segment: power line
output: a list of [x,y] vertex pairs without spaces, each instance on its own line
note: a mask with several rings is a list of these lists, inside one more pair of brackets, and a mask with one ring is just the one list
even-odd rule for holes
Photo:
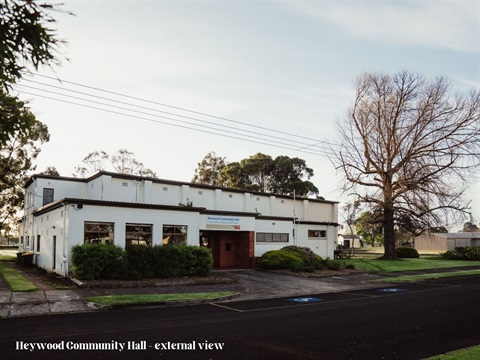
[[[183,119],[187,119],[198,122],[221,127],[246,133],[256,135],[252,137],[266,141],[273,141],[280,140],[296,144],[299,144],[298,141],[282,137],[265,134],[254,131],[243,129],[194,118],[141,106],[104,97],[100,97],[90,94],[68,89],[63,89],[56,86],[34,82],[43,85],[67,91],[86,96],[105,100],[139,108],[146,110],[179,117]],[[97,101],[53,91],[43,89],[22,84],[16,86],[22,88],[22,87],[61,96],[92,103],[99,105],[111,107],[118,109],[150,116],[166,119],[173,121],[196,126],[203,126],[196,124],[190,122],[141,111],[131,109]],[[319,147],[320,141],[314,144],[309,144],[300,142],[304,146],[297,149],[299,151],[316,146]],[[206,126],[204,127],[212,129],[212,127]],[[327,150],[323,149],[325,154]],[[262,135],[262,138],[257,137]],[[318,154],[323,156],[323,153]],[[270,138],[274,139],[276,140],[270,140]],[[225,130],[217,129],[221,131]],[[238,134],[244,136],[244,134]]]
[[191,113],[204,116],[213,118],[224,121],[230,122],[264,130],[303,139],[318,142],[318,139],[311,138],[286,132],[264,127],[230,119],[206,113],[196,111],[163,103],[149,100],[124,94],[103,89],[91,86],[69,81],[49,76],[38,74],[34,75],[52,80],[60,81],[59,82],[73,85],[111,94],[135,100],[157,105],[166,107]]
[[[25,91],[20,91],[25,94],[36,96],[61,102],[97,110],[115,114],[130,117],[161,124],[173,126],[180,128],[198,131],[205,133],[217,135],[234,139],[247,141],[264,145],[266,145],[290,150],[299,151],[295,148],[289,147],[276,144],[271,144],[230,135],[218,133],[211,131],[194,128],[186,126],[169,123],[158,120],[151,119],[135,115],[122,113],[121,112],[105,109],[83,104],[73,102],[33,93]],[[306,151],[300,151],[302,152],[314,155],[319,155],[324,156],[320,153]]]
[[[335,155],[332,144],[315,139],[263,127],[220,117],[183,108],[130,96],[81,84],[71,82],[42,75],[36,75],[45,78],[58,80],[62,83],[66,83],[127,98],[180,110],[229,122],[256,129],[262,129],[269,132],[287,135],[294,138],[301,139],[305,139],[316,142],[314,144],[303,141],[295,140],[273,135],[240,128],[174,113],[160,110],[110,98],[100,96],[84,92],[61,87],[32,80],[24,79],[29,82],[71,93],[112,102],[113,104],[104,103],[93,100],[26,85],[22,84],[17,86],[70,98],[103,106],[107,106],[141,115],[143,116],[132,116],[143,120],[154,121],[143,117],[145,115],[185,124],[191,126],[176,126],[200,132],[202,128],[223,132],[227,130],[217,128],[220,127],[231,130],[236,130],[232,133],[238,136],[228,136],[224,134],[210,131],[202,131],[208,133],[243,140],[290,150],[302,152],[320,156],[325,156],[330,158]],[[16,89],[20,92],[35,96],[38,96],[56,101],[87,107],[97,110],[101,110],[119,114],[123,116],[129,116],[128,114],[110,111],[93,106],[87,106],[70,101],[66,101],[51,97],[29,92],[20,89]],[[194,121],[200,124],[144,112],[115,105],[115,103],[177,117]],[[175,126],[174,124],[162,121],[157,121],[157,123]],[[291,144],[279,144],[278,140]],[[253,138],[262,141],[249,141]],[[203,125],[205,124],[213,125],[214,127]],[[190,127],[192,126],[200,127],[200,129]]]

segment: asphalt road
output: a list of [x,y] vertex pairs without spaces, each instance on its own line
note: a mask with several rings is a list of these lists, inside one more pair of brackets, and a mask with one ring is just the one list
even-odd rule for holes
[[[0,355],[3,359],[251,359],[418,359],[480,343],[480,276],[467,278],[388,287],[384,289],[368,289],[338,293],[311,295],[303,297],[249,301],[234,301],[221,303],[184,306],[120,308],[108,312],[0,319]],[[78,350],[79,347],[101,347],[106,347],[102,350]],[[41,347],[58,349],[41,351]]]

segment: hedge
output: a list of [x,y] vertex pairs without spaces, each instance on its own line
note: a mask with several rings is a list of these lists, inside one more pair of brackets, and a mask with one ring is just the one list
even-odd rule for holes
[[261,268],[269,270],[288,269],[294,271],[299,271],[312,272],[323,267],[323,261],[320,256],[314,253],[309,247],[287,246],[279,250],[271,250],[262,255],[260,262]]
[[420,255],[416,249],[408,247],[400,247],[396,248],[396,257],[399,258],[419,258]]
[[441,256],[446,259],[451,260],[469,260],[471,261],[480,260],[480,247],[470,247],[466,246],[468,247],[458,247],[456,248],[452,251],[448,251],[444,253],[441,253]]
[[73,269],[76,276],[84,280],[101,279],[131,279],[154,278],[167,278],[193,275],[204,276],[210,274],[212,270],[212,256],[209,249],[195,246],[188,246],[174,245],[149,247],[139,246],[129,246],[126,250],[116,246],[100,244],[88,244],[84,245],[78,245],[72,248],[72,257]]

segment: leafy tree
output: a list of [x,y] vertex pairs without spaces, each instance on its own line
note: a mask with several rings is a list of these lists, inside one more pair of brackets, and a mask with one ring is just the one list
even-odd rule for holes
[[274,159],[271,156],[260,153],[258,153],[250,157],[237,162],[227,164],[222,170],[219,175],[219,181],[223,186],[250,191],[255,191],[282,194],[292,194],[295,192],[299,196],[305,196],[311,194],[318,194],[318,190],[309,180],[303,180],[303,177],[310,179],[313,174],[313,170],[307,167],[304,160],[297,158],[291,158],[287,156],[279,156]]
[[[396,226],[410,230],[431,228],[445,222],[445,213],[453,214],[465,213],[467,209],[460,199],[467,185],[465,174],[478,166],[480,150],[480,133],[478,129],[480,106],[480,92],[474,91],[464,94],[458,93],[453,96],[449,93],[450,85],[443,76],[430,81],[419,75],[403,71],[393,75],[366,73],[358,78],[356,84],[356,99],[345,121],[339,128],[341,143],[335,159],[336,165],[345,175],[345,190],[350,191],[363,202],[381,210],[384,235],[384,259],[395,259],[395,245],[394,230]],[[453,180],[459,180],[453,185]]]
[[[28,173],[35,168],[32,164],[33,160],[37,157],[40,151],[39,145],[49,140],[48,127],[39,121],[34,119],[33,124],[29,129],[27,134],[22,132],[18,132],[0,147],[0,229],[10,228],[14,227],[16,215],[21,210],[24,197],[24,193],[23,186],[28,177]],[[21,116],[30,117],[35,117],[20,101],[17,108],[22,109]]]
[[[275,158],[271,172],[271,178],[269,190],[271,192],[279,194],[291,194],[295,191],[298,196],[305,196],[309,194],[318,194],[318,189],[312,182],[308,181],[314,174],[313,169],[306,166],[305,160],[295,157],[294,159],[287,156],[279,156]],[[305,176],[308,180],[302,180]]]
[[474,224],[470,221],[466,222],[465,222],[463,226],[462,232],[478,232],[479,230],[478,226]]
[[243,172],[243,176],[245,181],[243,185],[245,190],[264,192],[268,192],[271,187],[271,175],[273,168],[273,160],[271,156],[260,153],[254,155],[240,161],[240,166]]
[[50,166],[40,173],[40,174],[44,175],[55,176],[60,176],[60,174],[56,168],[52,166]]
[[82,160],[82,163],[76,166],[74,176],[86,177],[99,171],[106,170],[108,164],[117,172],[122,174],[137,175],[152,177],[158,177],[151,169],[147,168],[139,161],[135,158],[135,154],[125,149],[118,149],[114,154],[110,155],[104,151],[96,151],[89,154]]
[[223,186],[219,178],[219,175],[226,165],[225,157],[220,157],[216,156],[216,153],[212,151],[207,154],[202,161],[198,163],[198,167],[195,172],[192,182],[197,183],[205,184],[215,186]]
[[60,6],[46,3],[40,3],[30,0],[3,0],[0,4],[0,94],[1,115],[0,128],[0,147],[7,143],[10,137],[20,135],[24,136],[28,135],[29,129],[36,126],[32,118],[18,116],[18,111],[22,111],[22,107],[15,109],[18,99],[8,93],[11,88],[28,70],[29,64],[35,71],[41,66],[59,65],[62,61],[58,51],[64,42],[58,38],[55,30],[50,27],[56,22],[53,13],[62,13]]
[[364,211],[355,222],[355,225],[357,234],[362,236],[365,240],[365,241],[375,247],[375,243],[382,243],[382,217],[380,213],[376,212]]

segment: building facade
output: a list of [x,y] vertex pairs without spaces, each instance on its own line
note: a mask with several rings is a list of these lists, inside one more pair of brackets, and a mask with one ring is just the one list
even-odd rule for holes
[[34,264],[67,277],[71,266],[71,247],[88,243],[102,243],[120,246],[135,245],[153,246],[157,245],[178,244],[205,246],[211,249],[215,268],[248,268],[254,266],[255,258],[270,250],[276,250],[288,245],[293,245],[309,247],[320,256],[333,258],[338,224],[338,202],[331,201],[252,192],[212,186],[104,172],[100,172],[86,179],[40,175],[33,175],[25,185],[25,209],[20,231],[22,250],[34,252]]
[[480,246],[480,232],[461,232],[457,233],[431,233],[418,236],[414,239],[414,248],[420,251],[442,252],[451,251],[458,247],[476,246]]

